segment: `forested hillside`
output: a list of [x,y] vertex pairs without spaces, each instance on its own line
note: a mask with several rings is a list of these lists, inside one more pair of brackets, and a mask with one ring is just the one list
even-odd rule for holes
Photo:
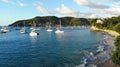
[[34,26],[34,25],[38,26],[42,26],[43,27],[49,24],[50,22],[52,26],[54,26],[59,25],[60,19],[61,21],[62,26],[77,26],[86,25],[90,25],[90,21],[89,23],[88,19],[84,18],[80,18],[68,17],[63,17],[59,18],[55,16],[50,16],[40,17],[39,16],[29,19],[23,20],[19,20],[15,22],[14,22],[8,26],[25,26],[23,25],[28,26]]

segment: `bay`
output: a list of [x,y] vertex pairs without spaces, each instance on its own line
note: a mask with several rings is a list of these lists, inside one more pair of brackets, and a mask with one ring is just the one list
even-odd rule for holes
[[37,30],[37,32],[40,34],[36,37],[33,37],[29,36],[30,30],[28,27],[27,32],[26,34],[20,34],[19,30],[15,30],[14,26],[12,29],[11,27],[11,32],[5,33],[0,33],[0,66],[5,67],[73,67],[77,65],[82,64],[83,62],[84,57],[83,52],[95,52],[97,48],[101,43],[104,39],[104,36],[102,32],[94,32],[90,31],[90,28],[86,28],[74,27],[74,28],[69,27],[65,27],[61,29],[65,31],[65,33],[61,34],[56,34],[55,32],[56,28],[51,28],[54,30],[51,32],[47,32],[46,29],[48,28],[41,28],[41,30]]

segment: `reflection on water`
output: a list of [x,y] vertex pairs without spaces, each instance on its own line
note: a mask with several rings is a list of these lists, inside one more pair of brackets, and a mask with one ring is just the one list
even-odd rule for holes
[[31,42],[34,46],[37,41],[38,37],[36,36],[30,36],[31,40]]
[[56,34],[56,36],[59,40],[63,38],[61,37],[63,37],[65,33],[58,33],[60,34]]
[[52,32],[48,32],[49,37],[51,38],[52,36]]

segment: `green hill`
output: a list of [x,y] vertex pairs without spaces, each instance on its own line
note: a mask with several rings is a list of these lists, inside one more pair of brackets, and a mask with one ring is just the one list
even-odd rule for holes
[[63,17],[59,18],[55,16],[46,16],[42,17],[38,16],[30,19],[24,20],[19,20],[9,25],[10,26],[25,26],[23,25],[28,26],[32,26],[37,25],[35,26],[40,26],[44,27],[50,22],[52,26],[60,25],[59,24],[59,20],[61,20],[62,27],[63,26],[77,26],[86,25],[90,25],[90,21],[89,23],[88,19],[82,18],[66,17]]

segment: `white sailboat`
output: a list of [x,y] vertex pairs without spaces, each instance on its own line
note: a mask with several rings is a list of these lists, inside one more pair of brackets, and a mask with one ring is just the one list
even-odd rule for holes
[[61,19],[60,21],[60,27],[56,29],[58,30],[55,31],[55,33],[63,33],[65,32],[61,30]]
[[8,27],[2,27],[1,32],[2,33],[6,33],[10,31]]
[[47,31],[46,29],[47,32],[51,32],[52,31],[50,23],[49,24]]
[[20,31],[21,34],[25,34],[26,32],[26,28],[22,28]]
[[39,34],[35,32],[35,29],[32,29],[29,35],[32,36],[37,36]]
[[26,33],[25,22],[24,23],[24,29],[23,27],[20,31],[21,34],[25,34]]
[[[36,32],[35,31],[36,29],[34,28],[36,27],[32,27],[31,30],[30,34],[28,35],[33,36],[35,36],[40,35]],[[36,26],[35,22],[34,21],[34,26],[35,26]]]

